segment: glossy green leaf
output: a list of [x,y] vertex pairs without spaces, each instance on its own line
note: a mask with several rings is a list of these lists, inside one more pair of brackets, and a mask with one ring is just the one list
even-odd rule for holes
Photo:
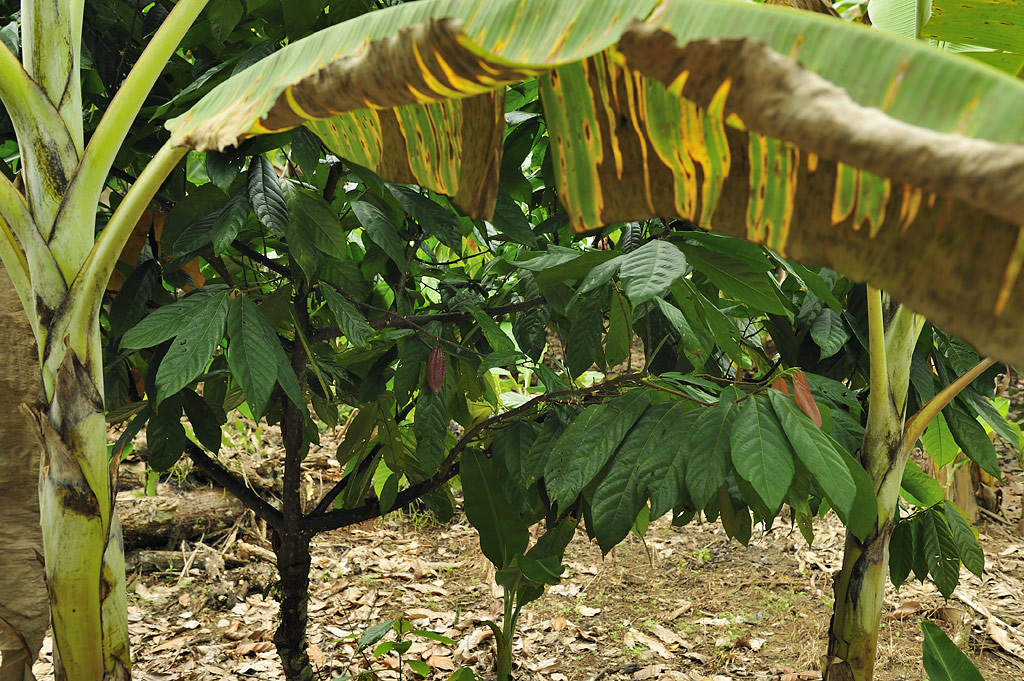
[[775,314],[786,315],[786,308],[782,301],[778,287],[770,272],[756,269],[743,260],[725,254],[699,247],[684,244],[681,248],[691,266],[702,273],[726,295],[758,310]]
[[942,488],[934,478],[923,471],[915,461],[911,460],[907,463],[902,477],[901,486],[905,492],[912,497],[911,502],[920,506],[929,507],[941,502],[945,498]]
[[810,333],[813,340],[820,347],[820,359],[825,359],[834,355],[840,351],[850,336],[840,315],[836,314],[832,309],[826,307],[820,311],[811,326]]
[[758,394],[741,403],[730,434],[732,463],[738,474],[750,483],[769,509],[779,508],[793,478],[795,453],[767,397]]
[[576,377],[591,367],[596,359],[596,351],[600,344],[603,330],[603,309],[606,298],[606,294],[601,288],[583,296],[569,311],[570,324],[566,346],[566,362],[570,377]]
[[948,427],[944,414],[939,413],[936,417],[927,427],[922,435],[921,440],[925,450],[939,468],[953,462],[960,449]]
[[423,390],[416,403],[414,428],[416,437],[416,459],[419,470],[431,475],[439,467],[446,454],[445,439],[450,418],[445,403],[445,390],[436,395],[428,390]]
[[952,401],[942,412],[954,439],[966,456],[976,463],[984,470],[994,477],[1001,478],[1001,473],[996,452],[993,444],[980,423],[957,403]]
[[959,647],[948,638],[939,626],[925,619],[920,625],[924,633],[923,656],[923,665],[930,681],[985,681],[975,666]]
[[692,434],[703,409],[689,409],[685,406],[676,404],[671,411],[667,429],[662,440],[664,444],[659,457],[653,457],[649,460],[651,474],[654,479],[650,486],[651,517],[657,519],[689,497],[686,487],[687,461],[702,451],[691,447]]
[[624,256],[619,267],[619,275],[625,292],[634,306],[665,293],[672,282],[686,273],[686,259],[675,245],[666,241],[657,240],[648,243]]
[[120,347],[124,349],[138,349],[152,347],[176,336],[193,316],[198,308],[208,303],[211,297],[219,297],[227,291],[227,287],[219,285],[203,286],[192,294],[155,310],[135,326],[127,331],[121,341]]
[[921,514],[921,547],[930,575],[943,596],[948,599],[959,582],[959,553],[949,525],[944,515],[938,511],[931,509]]
[[623,295],[616,290],[612,289],[609,310],[608,328],[605,337],[605,360],[608,367],[614,367],[626,360],[630,352],[631,341],[633,336],[631,325],[631,310],[628,302]]
[[275,234],[282,235],[289,218],[288,206],[277,176],[271,163],[265,158],[261,156],[254,156],[250,162],[247,177],[247,191],[250,204],[261,224]]

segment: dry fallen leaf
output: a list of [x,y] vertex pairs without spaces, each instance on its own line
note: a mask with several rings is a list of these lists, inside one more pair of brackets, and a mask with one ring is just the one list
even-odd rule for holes
[[601,612],[601,608],[594,608],[586,606],[578,606],[577,610],[582,616],[586,617],[590,617],[595,616]]
[[656,639],[643,633],[631,628],[628,633],[632,638],[634,642],[644,646],[664,659],[673,659],[673,655],[665,648],[663,644]]
[[923,607],[922,603],[918,601],[908,600],[900,603],[900,605],[891,612],[883,616],[883,620],[901,620],[906,618],[921,611]]

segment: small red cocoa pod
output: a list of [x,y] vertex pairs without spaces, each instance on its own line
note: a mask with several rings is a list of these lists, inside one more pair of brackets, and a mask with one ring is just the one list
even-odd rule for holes
[[427,362],[427,382],[434,395],[438,394],[444,382],[447,364],[445,355],[440,346],[435,346],[430,353]]

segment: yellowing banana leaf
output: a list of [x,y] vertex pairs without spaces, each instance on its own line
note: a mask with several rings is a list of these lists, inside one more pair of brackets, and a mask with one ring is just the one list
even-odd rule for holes
[[1024,321],[1012,312],[1024,292],[1019,276],[1024,254],[1024,84],[977,63],[824,16],[725,0],[583,0],[566,4],[538,0],[425,0],[359,17],[289,46],[214,90],[191,111],[169,124],[175,142],[200,150],[225,147],[249,136],[309,123],[335,152],[392,180],[412,182],[452,195],[471,216],[488,217],[493,207],[503,128],[502,93],[506,84],[538,75],[560,197],[576,230],[647,217],[677,215],[711,228],[762,243],[804,262],[827,265],[884,289],[933,321],[1001,359],[1024,364]]

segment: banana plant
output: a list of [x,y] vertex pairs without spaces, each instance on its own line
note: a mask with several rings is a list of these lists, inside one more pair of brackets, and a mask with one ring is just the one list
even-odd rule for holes
[[[0,177],[0,255],[37,339],[45,407],[25,406],[44,449],[40,493],[45,565],[59,669],[69,679],[127,678],[129,665],[123,561],[106,457],[99,317],[103,291],[124,244],[162,182],[188,150],[222,149],[254,135],[307,125],[337,154],[392,181],[411,182],[451,196],[471,216],[489,218],[496,206],[506,86],[535,77],[540,85],[559,196],[577,230],[625,220],[674,215],[769,246],[801,261],[828,265],[880,288],[992,355],[1014,362],[1024,358],[1020,337],[1024,321],[1006,313],[1024,285],[1019,276],[1024,257],[1021,185],[1024,85],[984,67],[818,16],[724,0],[594,1],[567,4],[528,0],[426,0],[368,14],[296,41],[218,87],[185,115],[167,123],[172,139],[155,155],[96,236],[96,209],[108,174],[142,102],[206,0],[177,1],[85,143],[80,66],[84,0],[22,1],[22,58],[0,45],[0,98],[14,124],[20,155],[20,181]],[[936,103],[927,87],[940,76],[948,94]],[[871,66],[852,68],[846,54],[872,54]],[[985,232],[973,228],[984,215]]]

